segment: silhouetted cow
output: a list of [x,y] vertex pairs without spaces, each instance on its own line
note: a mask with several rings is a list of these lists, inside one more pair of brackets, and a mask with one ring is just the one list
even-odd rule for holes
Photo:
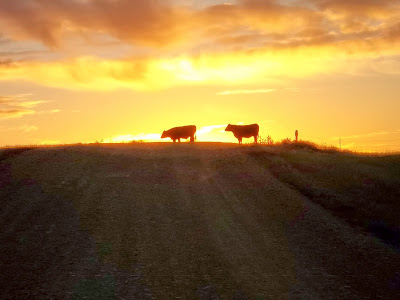
[[186,139],[190,137],[190,142],[194,142],[196,130],[196,126],[192,125],[188,125],[190,126],[175,127],[163,132],[161,136],[161,138],[165,138],[169,137],[173,140],[174,144],[178,138],[179,143],[181,138],[182,138]]
[[253,136],[254,138],[254,142],[257,143],[257,139],[259,131],[259,126],[258,124],[244,125],[234,125],[228,124],[228,125],[225,130],[226,131],[232,131],[234,135],[238,140],[240,145],[241,143],[242,145],[242,139],[243,137],[248,138]]

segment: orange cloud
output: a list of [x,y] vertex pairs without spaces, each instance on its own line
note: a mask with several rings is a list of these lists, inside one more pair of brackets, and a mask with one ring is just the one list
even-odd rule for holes
[[[13,60],[14,56],[5,54],[0,62],[0,80],[24,79],[48,86],[72,89],[106,90],[119,88],[150,89],[186,84],[218,83],[228,85],[234,83],[263,83],[276,82],[284,78],[295,78],[333,72],[347,73],[368,68],[382,72],[396,72],[391,67],[381,63],[374,67],[374,59],[389,57],[396,62],[400,47],[400,6],[393,1],[353,0],[303,0],[292,2],[273,0],[239,0],[229,4],[181,6],[177,1],[119,0],[26,0],[16,1],[0,0],[0,27],[3,35],[17,39],[28,39],[45,44],[59,54],[47,57]],[[116,41],[119,46],[130,45],[132,54],[118,57],[118,47],[113,49],[113,55],[96,55],[97,45],[92,45],[92,51],[81,52],[79,47],[73,47],[79,37],[91,44],[90,35],[96,35]]]
[[[317,45],[292,49],[282,49],[278,51],[265,48],[261,48],[256,51],[242,51],[213,54],[169,58],[165,57],[140,59],[136,58],[124,59],[101,59],[93,57],[84,57],[61,61],[39,62],[30,61],[16,62],[9,66],[0,69],[0,80],[26,80],[47,86],[75,90],[112,90],[123,88],[138,90],[151,90],[183,85],[217,84],[228,87],[233,84],[264,85],[275,86],[285,79],[306,77],[335,72],[345,74],[360,74],[364,72],[375,72],[391,74],[396,73],[396,55],[400,49],[400,41],[396,43],[381,39],[372,44],[370,40],[360,40],[341,41],[335,44]],[[238,89],[243,93],[249,92],[249,89]],[[392,57],[388,60],[383,57]]]
[[313,0],[312,3],[316,4],[317,7],[327,11],[330,11],[337,14],[354,15],[381,16],[385,16],[393,14],[393,9],[399,9],[399,3],[395,1],[391,0]]
[[84,37],[100,33],[134,45],[142,45],[160,48],[171,45],[177,45],[172,54],[177,50],[192,51],[226,48],[226,40],[243,50],[280,45],[308,45],[310,41],[324,37],[330,37],[327,42],[352,39],[347,33],[362,33],[372,38],[382,35],[399,21],[400,5],[393,0],[304,0],[290,4],[276,0],[240,0],[233,3],[212,5],[205,7],[185,7],[175,1],[147,0],[24,0],[18,1],[0,0],[0,22],[3,33],[9,36],[40,41],[52,48],[62,47],[62,43],[67,43],[67,37],[72,34]]

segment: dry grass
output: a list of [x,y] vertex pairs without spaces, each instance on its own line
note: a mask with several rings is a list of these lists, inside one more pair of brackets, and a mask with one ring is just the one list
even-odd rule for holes
[[399,215],[400,207],[400,155],[363,155],[346,152],[340,152],[335,149],[324,149],[309,143],[286,143],[272,147],[267,147],[250,152],[249,155],[265,166],[276,177],[341,218],[353,226],[359,227],[374,234],[390,245],[400,248],[400,219]]

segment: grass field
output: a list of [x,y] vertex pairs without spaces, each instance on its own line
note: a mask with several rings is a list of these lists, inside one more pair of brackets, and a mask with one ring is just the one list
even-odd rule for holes
[[264,166],[281,181],[286,183],[304,195],[346,221],[353,226],[360,227],[374,234],[392,246],[400,248],[400,155],[362,155],[351,153],[342,153],[334,151],[319,151],[306,144],[291,144],[274,147],[248,153]]
[[0,298],[23,299],[37,298],[78,299],[248,299],[322,298],[326,299],[349,298],[390,298],[400,295],[400,217],[400,155],[372,156],[318,150],[306,145],[255,146],[213,143],[178,144],[162,143],[139,144],[62,146],[58,147],[0,149],[0,264],[3,276],[0,285]]

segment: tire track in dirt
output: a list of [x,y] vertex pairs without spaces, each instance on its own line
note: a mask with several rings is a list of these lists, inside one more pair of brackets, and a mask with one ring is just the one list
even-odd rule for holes
[[[288,294],[290,282],[294,278],[290,268],[291,259],[287,254],[285,242],[278,233],[280,229],[275,226],[272,215],[268,215],[268,211],[254,205],[258,202],[273,202],[271,194],[265,193],[262,187],[266,185],[274,186],[268,174],[259,175],[258,185],[251,177],[259,170],[247,167],[242,155],[235,155],[229,158],[224,158],[223,166],[218,166],[218,159],[203,157],[204,167],[202,171],[208,179],[208,184],[203,188],[202,193],[208,211],[207,216],[207,224],[214,241],[228,263],[235,280],[240,283],[250,298],[261,295],[273,298],[281,298]],[[247,186],[250,181],[253,186]]]

